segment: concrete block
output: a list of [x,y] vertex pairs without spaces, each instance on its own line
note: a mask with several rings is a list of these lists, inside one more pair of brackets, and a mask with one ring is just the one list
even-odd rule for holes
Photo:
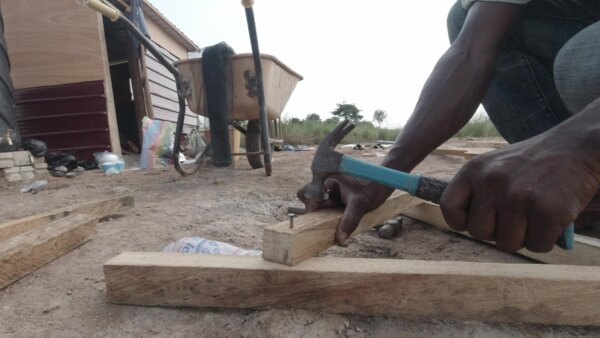
[[6,181],[10,183],[17,182],[21,181],[22,179],[21,175],[18,173],[13,173],[15,174],[10,174],[6,176],[5,177]]
[[46,163],[45,160],[45,158],[43,157],[34,157],[34,162],[35,164]]
[[33,167],[36,169],[47,169],[48,167],[49,166],[45,163],[35,163]]
[[34,167],[30,165],[26,165],[28,166],[23,166],[19,167],[21,173],[22,172],[32,172],[34,171]]
[[14,167],[10,168],[2,169],[2,171],[5,176],[11,174],[17,173],[21,170],[20,169],[19,167]]
[[30,152],[28,151],[20,151],[18,152],[13,152],[13,160],[15,164],[15,166],[21,166],[30,165],[34,163],[34,159]]
[[48,170],[44,169],[36,169],[35,171],[35,175],[36,177],[40,177],[49,175],[49,174]]
[[0,160],[7,159],[13,159],[13,153],[11,152],[1,152],[0,155]]
[[23,180],[31,180],[35,178],[35,176],[34,172],[22,172],[20,174]]
[[0,169],[11,168],[15,166],[14,161],[12,160],[6,159],[2,159],[4,160],[0,160]]

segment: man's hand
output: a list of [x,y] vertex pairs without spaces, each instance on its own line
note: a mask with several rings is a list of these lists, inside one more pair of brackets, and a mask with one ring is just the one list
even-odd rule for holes
[[319,202],[305,198],[304,193],[306,186],[299,190],[297,194],[299,199],[305,204],[307,211],[312,212],[323,208],[327,208],[339,206],[345,206],[344,213],[336,231],[335,240],[340,245],[346,245],[346,241],[357,227],[363,215],[381,206],[393,191],[393,189],[373,183],[369,183],[355,178],[337,175],[326,179],[324,183],[324,188],[330,197],[327,201]]
[[590,149],[595,145],[580,137],[551,130],[526,141],[511,145],[503,149],[482,155],[472,160],[465,165],[447,188],[440,202],[441,208],[447,222],[454,230],[467,231],[476,239],[494,241],[501,250],[514,252],[524,247],[534,252],[549,252],[564,228],[573,222],[590,201],[600,186],[600,163],[591,156],[598,151]]

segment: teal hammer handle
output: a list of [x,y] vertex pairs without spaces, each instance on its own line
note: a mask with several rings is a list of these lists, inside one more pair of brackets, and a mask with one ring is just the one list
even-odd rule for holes
[[[378,165],[363,161],[347,156],[343,156],[340,166],[340,173],[350,176],[381,184],[386,186],[405,191],[416,197],[439,204],[439,200],[449,182],[434,178],[402,172]],[[560,247],[566,250],[572,250],[574,246],[574,225],[570,224],[563,232],[556,243]]]

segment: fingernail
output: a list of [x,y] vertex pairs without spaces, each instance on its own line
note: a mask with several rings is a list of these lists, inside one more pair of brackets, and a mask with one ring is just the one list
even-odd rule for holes
[[339,246],[345,247],[349,244],[347,242],[348,238],[348,234],[344,233],[346,232],[339,231],[336,235],[336,240]]

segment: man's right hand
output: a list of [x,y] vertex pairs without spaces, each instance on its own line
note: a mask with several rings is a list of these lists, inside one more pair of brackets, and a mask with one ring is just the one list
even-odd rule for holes
[[324,208],[328,208],[340,206],[345,206],[344,213],[337,228],[335,238],[338,245],[345,246],[348,239],[357,227],[364,214],[374,210],[383,204],[393,191],[393,189],[373,183],[366,182],[355,178],[339,175],[335,175],[326,179],[324,183],[324,189],[330,196],[328,200],[321,202],[316,201],[305,197],[305,191],[308,185],[299,190],[297,194],[299,199],[304,203],[308,212],[312,212]]

